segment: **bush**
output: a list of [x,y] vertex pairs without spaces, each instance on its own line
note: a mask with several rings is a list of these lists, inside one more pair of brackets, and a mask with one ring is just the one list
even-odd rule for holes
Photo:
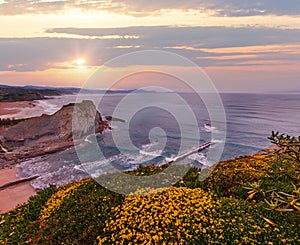
[[[274,156],[247,156],[219,163],[209,177],[204,181],[199,181],[199,169],[191,168],[185,176],[173,187],[155,192],[151,189],[137,189],[144,183],[130,183],[127,189],[135,193],[126,196],[114,193],[100,186],[93,180],[87,179],[67,184],[59,188],[51,187],[40,192],[27,203],[8,213],[0,215],[0,244],[141,244],[145,243],[154,244],[300,244],[299,220],[300,178],[299,172],[300,162],[288,152],[281,152],[280,158],[276,160]],[[168,174],[171,180],[176,179],[177,169],[171,165],[160,167],[149,165],[127,173],[128,175],[111,174],[101,177],[119,188],[125,188],[119,184],[131,175],[146,176],[159,173],[167,167],[171,170]],[[153,178],[153,186],[163,186],[159,178]],[[143,196],[137,194],[149,194]]]
[[0,244],[24,244],[27,240],[28,237],[32,237],[36,235],[39,228],[39,223],[37,222],[40,212],[47,201],[56,191],[56,187],[52,186],[37,193],[37,195],[30,198],[28,203],[24,205],[18,207],[14,210],[10,212],[0,215]]
[[219,163],[209,177],[205,180],[203,184],[205,189],[216,192],[219,196],[223,196],[228,197],[236,193],[240,192],[243,185],[248,182],[254,182],[260,180],[264,176],[266,172],[270,167],[274,159],[273,157],[251,156],[242,157],[227,161]]
[[[75,182],[77,184],[76,188],[71,191],[74,193],[65,195],[61,204],[47,219],[40,222],[40,227],[38,236],[34,237],[32,240],[33,243],[46,244],[93,244],[98,234],[104,227],[105,220],[108,219],[111,208],[123,202],[123,196],[109,191],[101,186],[93,180],[88,179],[83,181]],[[60,190],[68,190],[69,188],[74,186],[74,183],[72,186]],[[43,218],[40,215],[40,220]],[[46,205],[45,208],[49,208]]]
[[127,196],[123,204],[113,209],[110,219],[106,220],[106,225],[103,232],[100,233],[98,238],[99,244],[213,244],[246,244],[250,243],[259,244],[277,244],[288,243],[299,240],[298,226],[285,221],[278,217],[273,217],[274,221],[267,218],[269,213],[259,205],[231,198],[218,198],[198,188],[192,189],[179,187],[173,187],[162,192],[146,196]]
[[279,148],[274,152],[278,155],[285,155],[285,157],[288,156],[299,162],[300,162],[300,136],[296,137],[293,137],[289,135],[285,134],[281,134],[278,132],[274,133],[276,132],[272,131],[272,135],[267,139],[270,139],[273,144],[274,144]]

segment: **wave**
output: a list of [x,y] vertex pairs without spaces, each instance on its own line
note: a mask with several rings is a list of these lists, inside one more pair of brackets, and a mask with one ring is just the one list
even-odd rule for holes
[[223,140],[213,139],[210,141],[214,144],[210,147],[212,148],[217,146],[218,144],[225,143],[225,141]]
[[44,189],[50,186],[50,185],[61,186],[70,182],[76,181],[85,178],[89,177],[89,175],[85,172],[79,171],[69,166],[62,166],[62,167],[58,169],[54,172],[50,172],[39,177],[31,182],[31,185],[36,189],[41,190],[39,189]]
[[195,161],[202,164],[206,166],[210,165],[209,164],[206,154],[202,153],[196,153],[191,155],[187,158],[193,161]]
[[46,100],[39,100],[38,102],[40,107],[42,108],[45,113],[51,115],[58,111],[58,110],[62,107],[54,104],[53,104]]
[[152,157],[154,158],[162,156],[163,153],[162,150],[156,148],[158,147],[159,147],[159,146],[158,142],[156,142],[154,143],[145,144],[141,146],[142,150],[139,151],[139,154],[147,157]]
[[161,150],[153,151],[154,152],[149,152],[141,150],[138,152],[142,155],[147,156],[157,157],[161,156],[162,152]]
[[[104,158],[98,161],[94,161],[78,164],[78,162],[72,160],[71,153],[65,153],[62,155],[58,155],[53,158],[53,156],[39,157],[23,162],[17,165],[21,170],[19,178],[30,177],[37,175],[39,175],[39,177],[31,182],[31,185],[38,190],[46,188],[53,184],[57,186],[60,186],[69,182],[78,180],[89,177],[96,178],[104,174],[122,171],[134,170],[141,165],[147,165],[151,163],[160,166],[170,162],[179,156],[173,155],[167,155],[163,156],[161,151],[156,149],[159,145],[158,143],[153,143],[149,144],[141,145],[141,150],[134,152],[126,153],[121,153],[108,158]],[[196,164],[198,167],[207,164],[206,159],[204,154],[195,153],[186,158],[184,162],[187,164]],[[69,154],[69,158],[63,157],[67,154]]]
[[174,162],[174,159],[176,159],[177,155],[173,154],[169,157],[165,157],[164,159],[165,160],[161,162],[162,164],[160,165],[166,164],[172,162]]
[[204,124],[203,129],[207,132],[219,132],[217,128],[212,126],[209,124]]
[[79,171],[74,168],[75,163],[72,161],[64,161],[57,166],[42,157],[38,157],[21,163],[17,165],[21,170],[18,177],[22,178],[26,178],[38,175],[39,177],[32,181],[31,180],[31,184],[35,189],[39,190],[44,189],[52,185],[60,186],[68,183],[69,182],[79,180],[90,176],[85,172]]
[[92,144],[94,143],[90,140],[89,139],[90,135],[86,137],[84,141],[85,142]]

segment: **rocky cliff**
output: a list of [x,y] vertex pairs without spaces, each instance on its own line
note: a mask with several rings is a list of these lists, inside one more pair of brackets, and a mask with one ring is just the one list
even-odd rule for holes
[[0,167],[6,163],[12,164],[17,162],[21,159],[28,158],[44,154],[63,150],[73,145],[73,135],[77,140],[84,139],[84,137],[93,133],[102,133],[109,126],[107,122],[102,120],[101,114],[97,110],[92,101],[84,101],[81,103],[75,104],[73,103],[62,107],[59,111],[52,115],[44,115],[37,117],[24,120],[13,126],[0,129]]

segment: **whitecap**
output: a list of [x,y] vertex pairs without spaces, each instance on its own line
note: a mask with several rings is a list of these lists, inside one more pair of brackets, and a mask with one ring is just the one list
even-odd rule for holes
[[217,128],[212,126],[209,124],[204,124],[204,125],[203,129],[207,132],[218,132],[218,129]]
[[38,100],[39,105],[43,110],[45,114],[47,114],[51,115],[58,111],[58,110],[62,107],[51,103],[47,100]]
[[206,154],[200,153],[196,153],[191,155],[187,158],[194,161],[198,161],[197,162],[207,166],[209,165],[209,163],[207,159]]
[[94,143],[90,140],[89,139],[90,136],[87,136],[84,141],[85,142],[92,144]]
[[161,150],[154,151],[150,152],[142,150],[141,150],[138,152],[142,155],[146,156],[157,157],[161,156],[162,152]]

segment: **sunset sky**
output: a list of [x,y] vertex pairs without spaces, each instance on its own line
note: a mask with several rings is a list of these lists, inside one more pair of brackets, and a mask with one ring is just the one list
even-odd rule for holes
[[[120,55],[135,51],[148,50],[159,50],[173,52],[188,58],[206,71],[219,91],[228,92],[300,91],[300,0],[207,0],[203,1],[195,0],[180,1],[176,0],[145,1],[141,0],[113,0],[109,1],[95,0],[0,0],[0,84],[17,85],[30,85],[81,87],[89,76],[106,62]],[[135,70],[130,65],[117,68],[111,68],[114,73],[119,69]],[[180,69],[189,74],[189,67],[174,67],[172,69]],[[148,62],[145,70],[160,64]],[[132,66],[145,65],[138,62]]]

